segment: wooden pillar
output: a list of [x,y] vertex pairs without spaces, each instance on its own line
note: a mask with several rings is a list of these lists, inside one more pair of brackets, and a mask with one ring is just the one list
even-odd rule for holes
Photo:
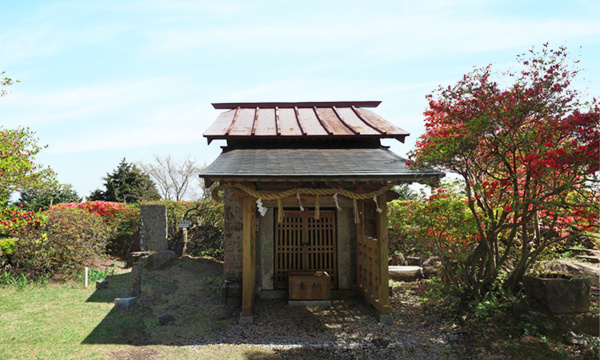
[[362,266],[364,266],[361,259],[360,259],[362,252],[361,246],[364,235],[364,201],[357,201],[357,210],[359,213],[359,218],[360,220],[358,224],[356,224],[356,268],[357,286],[362,293],[364,284],[362,280],[363,272]]
[[255,269],[255,223],[255,211],[253,199],[251,197],[245,196],[243,202],[243,245],[242,249],[243,255],[242,293],[242,316],[252,316],[252,309],[254,293],[255,275],[254,277]]
[[388,314],[391,313],[391,309],[389,301],[389,282],[388,259],[388,233],[387,204],[386,194],[377,197],[378,208],[382,209],[382,212],[378,212],[377,217],[377,237],[379,242],[380,262],[379,260],[380,270],[379,303],[380,307],[380,311],[384,314]]

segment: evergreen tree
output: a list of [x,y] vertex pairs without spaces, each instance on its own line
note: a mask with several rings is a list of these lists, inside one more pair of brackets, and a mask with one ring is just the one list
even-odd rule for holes
[[125,157],[114,171],[103,178],[105,190],[97,189],[91,193],[87,200],[93,201],[97,200],[119,202],[138,202],[144,200],[148,201],[155,200],[160,200],[160,196],[151,178],[134,164],[127,163]]
[[49,209],[50,205],[55,205],[61,203],[81,202],[82,198],[77,193],[70,184],[59,184],[56,188],[48,190],[31,189],[20,192],[20,199],[14,204],[18,206],[22,205],[23,209],[29,211],[37,211],[41,209],[44,211]]

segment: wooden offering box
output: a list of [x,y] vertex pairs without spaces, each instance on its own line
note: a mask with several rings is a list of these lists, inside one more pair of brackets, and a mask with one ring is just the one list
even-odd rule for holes
[[329,300],[330,294],[331,278],[327,272],[323,271],[303,271],[301,272],[288,272],[288,278],[289,300]]

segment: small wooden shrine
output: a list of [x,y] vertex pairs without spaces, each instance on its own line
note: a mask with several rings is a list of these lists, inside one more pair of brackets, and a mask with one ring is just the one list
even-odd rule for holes
[[[224,189],[225,221],[225,279],[242,279],[242,307],[241,322],[251,322],[254,296],[265,298],[285,297],[289,294],[307,294],[299,290],[289,291],[290,284],[320,287],[313,292],[336,299],[358,293],[375,309],[381,322],[391,322],[388,288],[387,202],[395,198],[391,188],[397,184],[435,180],[444,174],[434,171],[415,171],[406,167],[406,160],[381,145],[380,138],[392,138],[403,142],[408,133],[367,109],[377,107],[380,102],[373,101],[351,102],[255,103],[213,103],[214,108],[225,110],[204,134],[209,142],[222,138],[228,142],[219,157],[200,174],[207,186],[217,183],[212,197],[220,202],[219,191]],[[289,279],[291,274],[306,274],[317,272],[328,277],[329,291],[322,291],[323,279],[307,284]]]

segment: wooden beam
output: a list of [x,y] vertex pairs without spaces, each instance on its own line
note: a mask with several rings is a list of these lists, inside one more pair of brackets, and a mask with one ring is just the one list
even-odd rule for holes
[[254,208],[254,203],[251,197],[245,197],[243,205],[243,253],[242,296],[242,316],[252,316],[252,306],[254,282],[255,281],[253,267],[254,262],[253,245],[253,233],[254,226],[252,223]]
[[379,207],[383,211],[377,214],[377,238],[379,242],[380,266],[380,279],[379,310],[383,313],[391,313],[391,309],[389,299],[389,282],[388,259],[388,233],[387,229],[388,225],[387,216],[387,208],[386,193],[376,198]]

